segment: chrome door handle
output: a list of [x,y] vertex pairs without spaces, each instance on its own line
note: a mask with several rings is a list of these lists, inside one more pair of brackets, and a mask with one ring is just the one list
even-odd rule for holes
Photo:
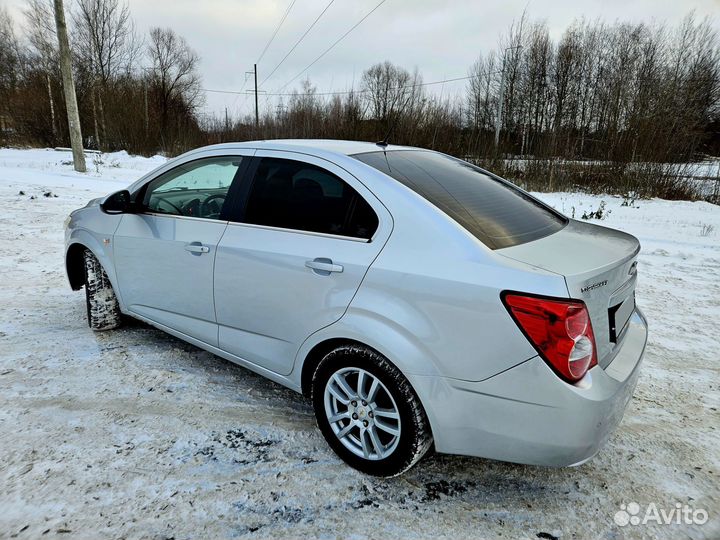
[[198,242],[194,242],[184,245],[184,249],[189,252],[198,254],[207,253],[209,252],[209,247],[205,246]]
[[316,258],[313,260],[309,260],[305,262],[305,267],[312,269],[316,273],[320,275],[329,275],[334,272],[339,273],[343,272],[344,269],[342,265],[334,264],[331,259],[327,258]]

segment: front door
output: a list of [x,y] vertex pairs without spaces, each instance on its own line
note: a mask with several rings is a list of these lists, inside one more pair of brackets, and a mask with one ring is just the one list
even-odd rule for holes
[[226,214],[230,203],[225,204],[232,183],[243,173],[245,156],[219,156],[198,159],[184,163],[165,172],[148,183],[135,196],[138,212],[124,215],[114,237],[114,257],[119,286],[124,304],[129,311],[211,345],[217,346],[217,329],[213,293],[213,271],[217,246],[227,226]]
[[304,340],[312,333],[338,320],[346,310],[370,265],[379,253],[388,237],[392,226],[388,212],[363,185],[342,169],[324,160],[307,156],[293,160],[294,153],[257,151],[254,178],[248,186],[244,213],[238,217],[241,223],[230,223],[218,247],[215,276],[215,296],[220,348],[278,374],[287,375],[292,369],[295,354]]

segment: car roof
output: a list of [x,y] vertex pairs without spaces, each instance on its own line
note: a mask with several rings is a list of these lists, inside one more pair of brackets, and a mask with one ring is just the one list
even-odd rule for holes
[[195,148],[169,161],[143,176],[128,187],[131,191],[144,184],[148,179],[166,170],[180,160],[188,160],[203,156],[207,151],[229,151],[241,149],[282,151],[306,154],[325,159],[331,159],[333,155],[345,158],[357,154],[397,150],[422,149],[397,145],[390,145],[382,146],[372,142],[354,141],[327,139],[276,139],[272,140],[262,140],[222,143]]
[[362,153],[403,149],[409,149],[410,147],[395,145],[382,146],[372,142],[325,139],[278,139],[274,140],[262,140],[219,144],[205,147],[197,150],[216,149],[249,148],[271,150],[285,150],[305,152],[312,154],[319,152],[330,152],[349,156]]

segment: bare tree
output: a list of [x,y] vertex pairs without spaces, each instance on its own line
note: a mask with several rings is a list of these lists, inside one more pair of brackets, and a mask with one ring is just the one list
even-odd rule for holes
[[107,140],[107,130],[104,106],[104,96],[110,83],[120,76],[129,73],[139,53],[139,43],[136,36],[128,5],[116,0],[77,0],[76,7],[73,13],[74,31],[74,41],[80,66],[89,71],[88,76],[90,83],[90,96],[92,104],[96,144],[101,147],[101,141]]
[[550,81],[551,89],[554,93],[554,105],[552,113],[552,134],[551,153],[555,155],[558,153],[558,147],[563,130],[567,130],[569,119],[569,111],[576,88],[573,84],[577,79],[577,73],[579,64],[578,45],[578,34],[571,29],[564,34],[560,41],[555,52],[555,58],[550,75]]
[[59,46],[59,55],[68,120],[74,165],[75,170],[79,172],[85,172],[86,168],[79,115],[72,70],[72,62],[64,11],[62,0],[54,0],[54,4],[56,28]]
[[313,133],[317,133],[322,129],[323,121],[323,107],[319,97],[316,95],[317,89],[308,79],[304,79],[301,83],[301,90],[294,92],[288,103],[289,112],[287,115],[289,126],[296,138],[311,138]]
[[[386,137],[392,129],[397,127],[401,120],[417,116],[420,111],[423,96],[422,79],[417,69],[412,73],[401,67],[386,61],[374,65],[363,73],[361,81],[361,89],[370,117],[374,119],[380,129],[376,136]],[[415,130],[417,124],[411,122],[403,127],[408,128],[410,136]]]
[[370,104],[369,111],[372,116],[379,120],[385,120],[399,108],[405,101],[407,96],[411,91],[410,87],[412,80],[412,76],[408,71],[387,61],[368,68],[362,75],[362,87],[366,98]]
[[116,0],[77,0],[76,9],[73,13],[73,21],[75,25],[74,42],[79,56],[83,57],[102,84],[107,84],[110,80],[130,71],[139,53],[139,44],[135,32],[128,5]]
[[26,7],[24,11],[25,21],[25,33],[31,47],[40,58],[53,58],[57,61],[57,45],[56,26],[54,20],[54,7],[53,0],[27,0]]
[[150,41],[148,47],[148,54],[151,65],[151,73],[152,81],[159,93],[161,113],[161,129],[167,128],[168,113],[173,104],[178,104],[193,112],[201,103],[202,97],[200,85],[200,77],[197,71],[199,58],[183,38],[170,29],[154,28],[150,32]]
[[13,22],[8,12],[4,7],[0,7],[0,96],[8,96],[10,92],[14,87],[19,76],[20,62],[20,54],[18,41],[13,29]]
[[19,79],[20,79],[21,59],[21,55],[18,41],[13,30],[13,24],[9,14],[4,7],[0,7],[0,140],[3,140],[5,134],[9,127],[10,99],[13,95]]
[[25,19],[25,33],[30,46],[32,61],[41,71],[45,80],[45,86],[49,111],[52,136],[53,142],[57,136],[56,104],[53,95],[53,82],[59,84],[60,77],[58,68],[59,64],[57,46],[57,40],[52,0],[28,0],[24,13]]
[[491,129],[494,121],[491,112],[496,106],[491,101],[493,97],[493,87],[496,83],[497,77],[496,53],[492,52],[486,56],[481,56],[471,67],[468,74],[470,78],[467,89],[468,121],[475,130]]

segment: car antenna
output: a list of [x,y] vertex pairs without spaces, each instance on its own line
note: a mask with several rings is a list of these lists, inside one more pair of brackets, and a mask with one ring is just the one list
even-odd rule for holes
[[386,148],[388,145],[389,138],[391,134],[399,120],[400,116],[401,115],[396,115],[395,119],[391,124],[385,136],[382,140],[377,142],[376,145],[380,146],[381,147]]
[[400,119],[406,108],[413,94],[412,93],[406,98],[405,102],[397,113],[395,119],[391,124],[384,138],[380,141],[376,143],[376,145],[385,148],[389,145],[388,144],[389,138]]

